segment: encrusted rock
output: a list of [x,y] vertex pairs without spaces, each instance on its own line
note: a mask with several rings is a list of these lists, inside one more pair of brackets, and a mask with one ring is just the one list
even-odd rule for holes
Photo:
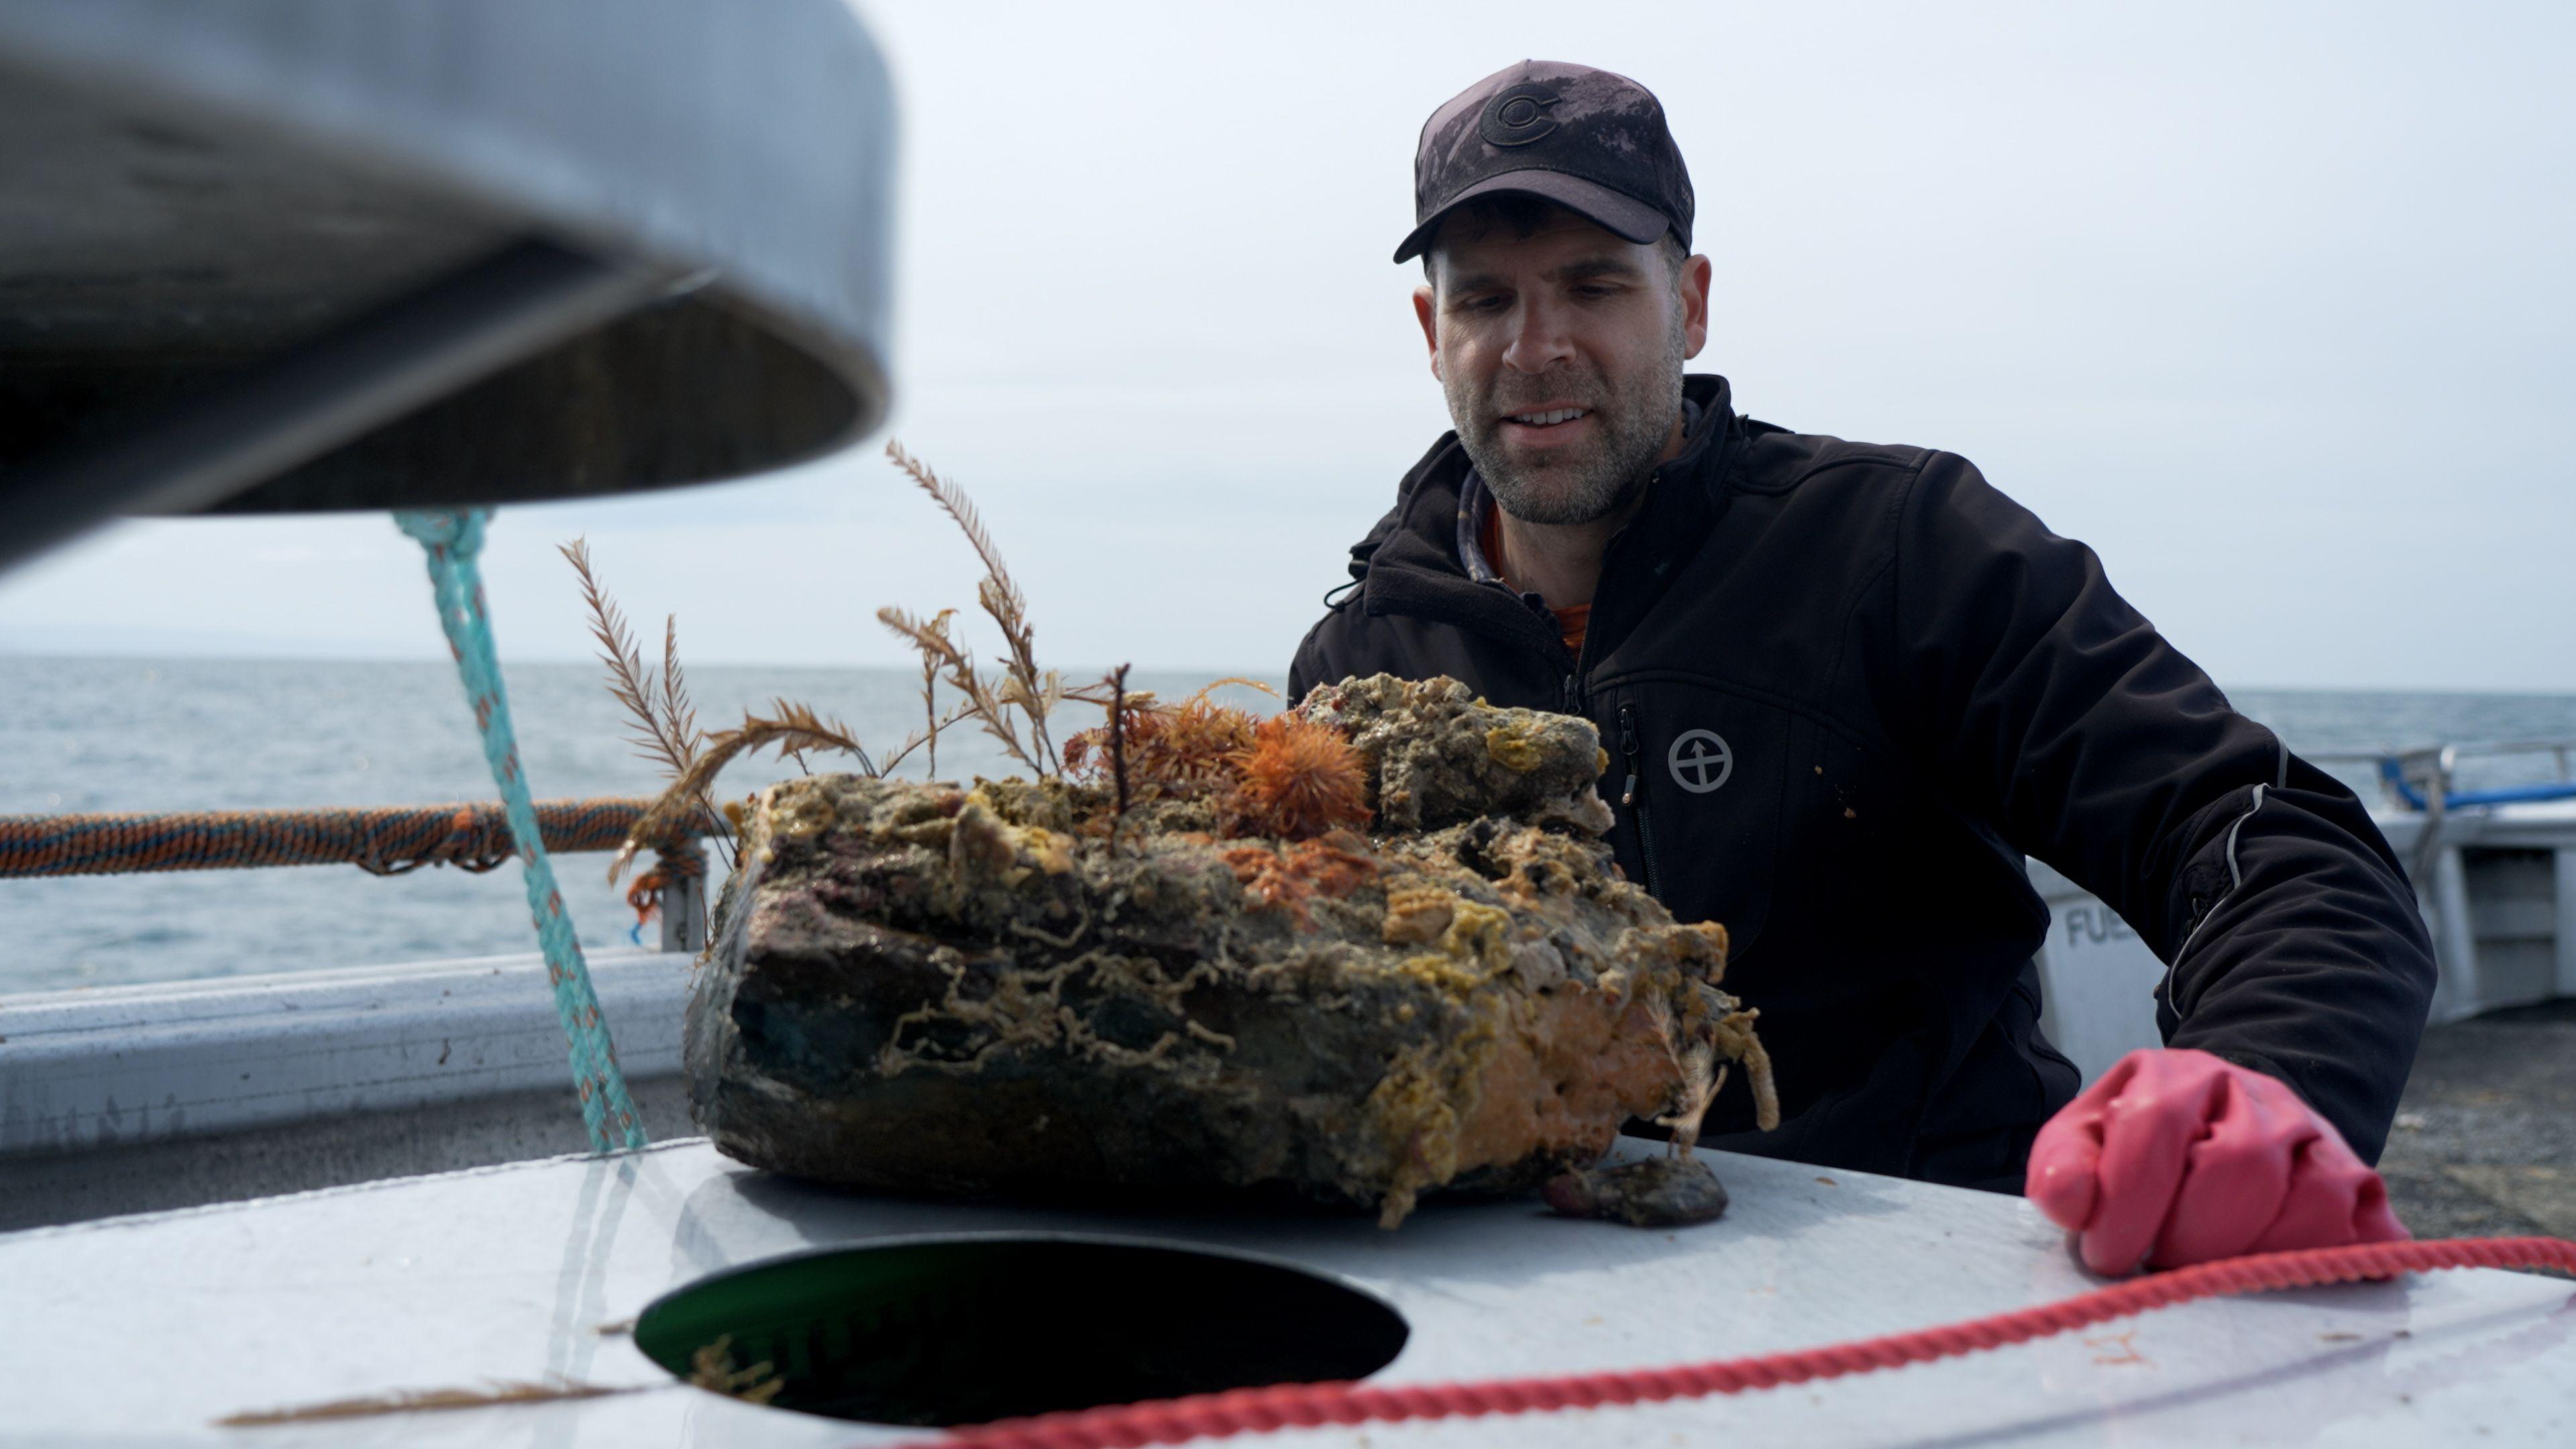
[[[1521,1191],[1600,1158],[1628,1117],[1666,1119],[1686,1141],[1729,1060],[1745,1062],[1767,1121],[1777,1118],[1751,1014],[1720,989],[1726,937],[1718,925],[1682,925],[1618,874],[1597,834],[1610,819],[1593,790],[1602,754],[1586,721],[1482,705],[1452,680],[1409,685],[1383,676],[1317,689],[1292,728],[1264,728],[1230,767],[1138,783],[1122,816],[1108,782],[979,781],[968,787],[827,775],[784,781],[757,796],[688,1012],[686,1057],[695,1115],[721,1150],[745,1162],[809,1178],[912,1192],[1038,1196],[1260,1188],[1368,1205],[1391,1227],[1430,1189]],[[1297,840],[1222,834],[1249,819],[1322,819],[1305,807],[1263,817],[1224,792],[1250,781],[1292,803],[1303,786],[1248,753],[1311,723],[1331,726],[1352,748],[1300,749],[1295,761],[1358,759],[1376,820],[1373,834],[1338,828]]]
[[1643,1228],[1689,1225],[1715,1220],[1728,1206],[1728,1194],[1704,1160],[1685,1154],[1639,1159],[1612,1166],[1573,1169],[1547,1181],[1542,1194],[1552,1209],[1565,1216],[1601,1218]]
[[1372,803],[1383,831],[1422,830],[1486,815],[1523,815],[1536,820],[1560,820],[1592,835],[1606,834],[1614,819],[1594,787],[1609,761],[1590,722],[1579,717],[1489,706],[1458,681],[1444,677],[1415,682],[1379,675],[1314,688],[1300,707],[1309,717],[1342,727],[1369,768],[1374,785]]

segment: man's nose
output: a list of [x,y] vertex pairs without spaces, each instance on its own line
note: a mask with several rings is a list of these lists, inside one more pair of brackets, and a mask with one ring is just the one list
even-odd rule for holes
[[1538,373],[1572,357],[1573,349],[1563,310],[1540,300],[1524,302],[1517,310],[1512,333],[1502,358],[1506,366],[1525,373]]

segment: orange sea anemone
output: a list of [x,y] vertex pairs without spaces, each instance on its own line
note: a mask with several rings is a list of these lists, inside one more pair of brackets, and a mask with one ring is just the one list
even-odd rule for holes
[[[1235,759],[1251,748],[1254,740],[1254,720],[1243,711],[1194,699],[1180,705],[1128,710],[1122,722],[1127,777],[1139,797],[1188,798],[1232,783]],[[1105,783],[1113,774],[1106,727],[1097,727],[1072,737],[1062,751],[1067,769],[1081,778]]]
[[1255,727],[1248,745],[1229,758],[1239,777],[1231,804],[1237,823],[1233,833],[1302,840],[1339,828],[1365,829],[1373,815],[1367,803],[1366,772],[1358,755],[1338,728],[1291,712],[1273,716]]

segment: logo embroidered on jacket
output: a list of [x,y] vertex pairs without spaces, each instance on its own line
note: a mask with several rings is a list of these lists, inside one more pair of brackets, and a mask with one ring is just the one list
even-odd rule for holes
[[1709,793],[1723,786],[1731,776],[1733,765],[1732,749],[1722,737],[1706,729],[1691,729],[1675,738],[1668,754],[1668,766],[1677,785],[1693,794]]
[[1517,147],[1540,140],[1558,128],[1558,122],[1546,112],[1560,101],[1557,94],[1542,84],[1524,83],[1497,93],[1482,110],[1478,127],[1480,136],[1491,145],[1504,148]]

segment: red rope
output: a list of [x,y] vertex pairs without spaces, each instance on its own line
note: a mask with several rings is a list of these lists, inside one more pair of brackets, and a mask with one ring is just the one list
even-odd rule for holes
[[2576,1272],[2576,1241],[2532,1237],[2369,1244],[2238,1257],[2147,1276],[2051,1303],[1954,1324],[1810,1349],[1654,1369],[1372,1388],[1340,1383],[1275,1386],[1000,1421],[913,1443],[905,1449],[1124,1449],[1287,1428],[1554,1411],[1727,1394],[1891,1368],[2015,1344],[2202,1298],[2464,1267],[2551,1268]]

